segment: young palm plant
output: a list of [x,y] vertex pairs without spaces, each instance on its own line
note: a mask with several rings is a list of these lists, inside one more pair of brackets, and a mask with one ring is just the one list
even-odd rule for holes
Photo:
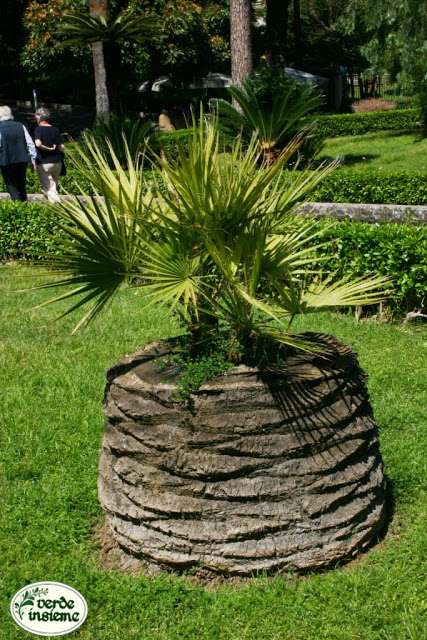
[[71,288],[55,299],[71,299],[71,309],[88,307],[77,327],[93,319],[122,286],[140,287],[147,305],[162,305],[179,313],[186,332],[183,339],[150,344],[109,370],[105,398],[106,426],[99,469],[99,497],[106,514],[106,531],[125,552],[157,566],[181,570],[193,566],[218,573],[251,575],[255,572],[326,567],[354,554],[376,536],[384,520],[385,490],[377,434],[362,374],[352,351],[329,336],[293,335],[290,324],[296,314],[382,300],[387,283],[384,278],[333,282],[314,273],[315,249],[322,241],[315,223],[295,217],[295,208],[334,166],[326,164],[315,172],[283,170],[298,143],[291,143],[272,165],[261,161],[257,139],[244,146],[238,138],[228,154],[222,151],[217,123],[202,122],[194,130],[187,149],[174,158],[156,158],[160,182],[150,190],[145,184],[139,161],[127,153],[127,171],[111,151],[114,169],[94,142],[82,166],[102,198],[67,201],[56,207],[65,239],[61,251],[51,261],[52,274],[61,276],[45,286]]
[[222,151],[217,122],[207,123],[201,118],[200,126],[195,128],[187,151],[182,150],[175,159],[156,157],[156,166],[160,170],[158,184],[147,188],[139,162],[127,151],[126,171],[110,146],[109,154],[113,159],[113,168],[95,141],[80,153],[80,168],[102,198],[61,203],[57,209],[66,240],[60,252],[49,261],[52,272],[63,273],[62,278],[47,285],[75,287],[59,297],[77,298],[72,308],[89,306],[78,326],[92,319],[122,286],[139,286],[148,305],[165,305],[179,313],[190,337],[190,349],[196,352],[202,345],[213,341],[220,334],[228,339],[230,358],[244,360],[258,355],[271,343],[281,343],[309,349],[310,344],[290,332],[294,315],[343,306],[373,304],[383,299],[386,280],[382,278],[330,281],[313,272],[313,266],[318,260],[315,248],[322,242],[316,222],[295,217],[295,208],[320,181],[333,170],[334,164],[325,165],[314,171],[283,171],[288,159],[294,153],[299,142],[288,144],[274,164],[260,161],[261,152],[255,137],[245,148],[239,138],[235,141],[229,154]]
[[320,95],[307,85],[300,85],[291,79],[279,78],[275,85],[270,77],[265,78],[262,74],[260,79],[250,77],[244,83],[242,88],[232,86],[228,91],[236,106],[223,99],[219,99],[214,102],[218,111],[223,131],[233,137],[238,132],[249,141],[254,135],[262,152],[264,161],[269,164],[273,163],[280,152],[297,134],[308,142],[315,136],[315,124],[307,125],[303,122],[307,115],[319,107],[321,103]]

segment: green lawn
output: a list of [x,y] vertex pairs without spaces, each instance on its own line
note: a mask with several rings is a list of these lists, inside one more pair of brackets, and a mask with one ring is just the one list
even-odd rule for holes
[[[395,514],[386,540],[351,565],[301,579],[293,576],[257,580],[242,586],[225,585],[212,590],[193,585],[184,579],[169,576],[147,579],[104,570],[98,564],[98,549],[90,531],[101,516],[96,493],[97,466],[103,421],[101,405],[105,370],[122,355],[147,341],[176,333],[179,329],[172,318],[139,308],[137,291],[124,292],[99,323],[85,334],[72,337],[67,333],[73,322],[50,323],[59,308],[28,312],[23,310],[46,298],[46,291],[21,294],[10,292],[27,284],[9,265],[0,268],[0,365],[2,383],[0,397],[0,554],[1,640],[21,639],[29,636],[14,625],[7,612],[11,596],[21,587],[36,580],[64,581],[82,592],[89,604],[89,616],[83,627],[72,636],[81,640],[425,640],[427,636],[427,441],[425,395],[426,334],[419,329],[368,323],[356,324],[352,317],[328,314],[300,320],[297,327],[332,332],[355,347],[369,376],[369,387],[381,435],[382,452],[395,495]],[[30,274],[31,270],[19,268],[19,275]]]
[[373,168],[388,171],[405,171],[417,173],[427,173],[427,139],[421,139],[417,133],[402,133],[391,131],[369,133],[361,136],[338,137],[328,139],[319,156],[319,159],[334,158],[341,155],[344,159],[344,166],[349,169],[354,168]]

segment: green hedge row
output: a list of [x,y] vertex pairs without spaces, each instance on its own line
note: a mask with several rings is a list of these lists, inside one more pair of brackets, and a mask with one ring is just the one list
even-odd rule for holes
[[[339,276],[354,276],[374,274],[382,274],[392,277],[394,284],[394,292],[390,300],[390,305],[393,310],[399,313],[425,306],[427,299],[427,225],[393,224],[374,225],[349,221],[333,221],[319,220],[318,224],[326,228],[325,237],[333,242],[321,250],[328,259],[319,263],[319,268],[328,273],[335,273]],[[0,201],[0,259],[38,259],[48,254],[58,251],[59,232],[54,213],[41,204],[13,203],[9,201]]]
[[[310,197],[311,201],[324,202],[335,202],[381,204],[427,205],[427,175],[404,172],[388,172],[372,169],[356,170],[338,169],[324,180]],[[91,195],[93,191],[89,183],[75,170],[69,170],[66,177],[62,178],[60,184],[62,190],[72,194],[79,194],[78,183],[87,195]],[[27,186],[29,193],[41,193],[37,175],[29,171],[28,175]],[[151,172],[145,171],[146,181],[150,180]],[[0,177],[0,191],[5,189]]]
[[[345,114],[321,115],[307,117],[306,122],[316,121],[318,128],[317,134],[322,138],[359,135],[374,131],[393,130],[400,130],[412,131],[420,127],[420,109],[412,108],[410,109],[395,109],[378,112],[368,112]],[[158,135],[159,144],[164,150],[173,149],[175,144],[184,144],[191,133],[191,129],[183,129],[168,133],[162,133]]]
[[[80,194],[80,190],[78,189],[77,184],[83,189],[86,194],[92,194],[92,187],[82,175],[77,171],[73,169],[67,168],[67,175],[60,178],[60,188],[62,192],[66,191],[72,194]],[[41,193],[41,188],[39,179],[37,174],[30,169],[27,169],[27,193]],[[2,176],[0,174],[0,192],[6,192],[6,190]]]
[[57,251],[60,230],[57,226],[55,216],[50,209],[43,204],[14,202],[2,200],[0,204],[0,260],[15,259],[36,259]]
[[317,116],[309,119],[317,122],[320,135],[326,137],[348,136],[359,135],[374,131],[385,130],[414,130],[420,126],[420,114],[418,109],[396,109],[387,111]]
[[[389,307],[397,314],[418,308],[425,308],[427,304],[427,225],[418,225],[394,223],[380,224],[372,224],[347,220],[343,221],[321,221],[321,224],[332,224],[325,232],[325,238],[333,242],[321,250],[328,258],[326,262],[328,273],[335,273],[339,276],[362,276],[379,274],[389,276],[393,281],[393,293],[389,301]],[[321,262],[318,267],[325,269]]]
[[383,204],[427,205],[427,175],[415,174],[404,172],[387,172],[373,169],[356,171],[357,170],[338,169],[327,177],[318,187],[309,199],[319,202],[337,202]]

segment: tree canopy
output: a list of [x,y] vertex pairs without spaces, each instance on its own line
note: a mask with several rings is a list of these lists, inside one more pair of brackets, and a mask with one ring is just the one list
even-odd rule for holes
[[[332,75],[343,69],[355,74],[367,70],[373,73],[389,72],[403,84],[409,82],[423,89],[426,73],[426,0],[349,0],[345,3],[340,0],[252,0],[252,33],[253,57],[255,68],[265,59],[272,65],[291,66],[322,75]],[[119,52],[121,84],[132,89],[144,81],[166,74],[184,82],[212,71],[230,73],[230,0],[109,0],[110,12],[113,18],[126,8],[137,16],[157,18],[159,27],[155,37],[143,43],[122,39]],[[0,63],[3,78],[31,79],[38,86],[45,83],[51,94],[93,94],[90,47],[76,44],[64,47],[64,38],[59,33],[66,13],[77,10],[88,11],[88,0],[0,0],[0,44],[3,53]]]

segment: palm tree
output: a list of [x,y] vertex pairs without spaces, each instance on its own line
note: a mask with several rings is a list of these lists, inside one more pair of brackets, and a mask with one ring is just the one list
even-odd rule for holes
[[109,86],[105,53],[105,45],[116,47],[126,41],[140,42],[144,41],[153,33],[153,29],[157,24],[155,20],[134,12],[127,7],[115,17],[110,16],[108,8],[108,0],[89,0],[89,13],[78,11],[64,14],[64,20],[58,32],[64,38],[63,45],[91,45],[94,69],[97,118],[102,121],[108,121],[110,116],[110,105]]
[[231,54],[232,82],[233,86],[241,87],[244,81],[252,72],[252,54],[251,31],[251,4],[250,0],[231,0],[230,5],[230,24]]
[[[204,124],[202,113],[200,128],[195,126],[187,148],[172,158],[156,158],[165,183],[148,192],[139,163],[129,155],[126,171],[116,157],[113,169],[94,143],[82,158],[81,169],[104,198],[66,201],[56,208],[64,244],[50,262],[53,279],[47,286],[67,288],[56,299],[72,299],[74,309],[89,307],[79,325],[93,318],[125,284],[140,288],[133,302],[172,308],[187,331],[180,339],[149,345],[110,370],[105,397],[107,422],[100,465],[99,496],[107,517],[108,530],[123,549],[158,565],[181,569],[194,565],[217,572],[247,575],[257,571],[326,566],[354,553],[372,540],[384,520],[384,480],[376,430],[361,372],[351,350],[319,334],[296,334],[290,329],[294,315],[382,300],[386,278],[329,281],[316,272],[316,249],[320,233],[316,223],[293,216],[297,204],[333,169],[329,165],[315,171],[282,171],[295,143],[271,165],[262,164],[256,140],[244,147],[237,137],[229,154],[223,153],[217,123]],[[183,399],[175,397],[176,380],[195,372],[208,382]]]
[[281,151],[296,135],[305,140],[305,145],[297,150],[301,158],[301,151],[306,155],[309,150],[312,156],[317,150],[308,146],[308,142],[315,142],[315,124],[305,125],[305,119],[309,113],[317,109],[321,103],[321,97],[311,86],[298,84],[277,69],[268,67],[256,75],[245,80],[242,87],[230,87],[229,93],[233,100],[233,104],[224,99],[218,99],[216,103],[222,128],[227,137],[241,133],[245,139],[250,140],[253,136],[257,141],[266,163],[272,164]]
[[165,181],[149,193],[140,169],[140,160],[127,153],[127,168],[123,167],[111,148],[112,167],[95,141],[89,142],[74,160],[85,177],[104,200],[63,202],[57,209],[65,233],[69,239],[51,262],[51,270],[70,275],[48,286],[80,285],[65,297],[87,295],[76,304],[90,308],[82,323],[92,318],[122,286],[137,281],[150,304],[161,303],[181,310],[181,316],[190,333],[199,333],[202,317],[207,324],[205,340],[211,340],[211,330],[220,326],[247,345],[266,335],[275,340],[300,344],[285,328],[296,314],[312,312],[324,307],[373,303],[383,298],[381,291],[385,278],[375,278],[356,283],[320,281],[309,283],[305,271],[318,261],[313,240],[318,237],[316,223],[296,220],[292,213],[305,197],[336,165],[324,166],[314,171],[282,171],[299,143],[293,140],[272,165],[262,161],[262,152],[255,138],[246,146],[238,136],[234,141],[230,153],[224,155],[218,124],[214,119],[205,124],[203,116],[189,138],[188,149],[178,149],[177,158],[157,157],[156,163]]
[[[91,45],[93,61],[95,85],[96,107],[97,118],[102,121],[108,121],[110,113],[109,98],[107,84],[107,79],[104,56],[103,39],[94,41]],[[91,17],[101,22],[107,22],[108,16],[108,0],[89,0],[89,12]]]

